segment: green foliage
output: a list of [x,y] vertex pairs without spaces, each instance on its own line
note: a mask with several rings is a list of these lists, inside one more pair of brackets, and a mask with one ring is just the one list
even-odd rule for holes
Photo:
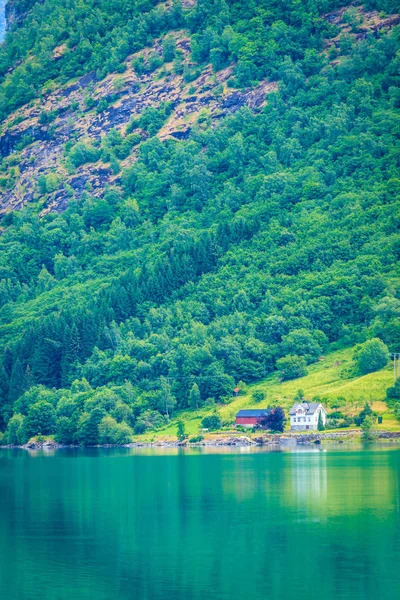
[[201,422],[201,424],[204,429],[208,429],[210,431],[219,430],[222,426],[222,421],[220,417],[217,413],[204,417]]
[[358,416],[354,418],[354,421],[357,426],[362,426],[362,425],[366,418],[373,417],[374,414],[368,402],[366,402],[363,409]]
[[41,175],[38,177],[37,184],[38,190],[41,195],[48,193],[54,192],[58,188],[59,184],[59,179],[55,173],[50,173],[47,175]]
[[365,441],[369,441],[374,438],[373,437],[373,431],[375,423],[375,417],[371,416],[367,416],[363,421],[361,424],[362,434],[362,439]]
[[277,360],[276,364],[281,378],[284,381],[288,380],[293,379],[307,375],[306,361],[303,356],[292,355],[288,355]]
[[392,405],[400,404],[400,379],[397,379],[393,386],[389,387],[386,392],[386,397],[389,404]]
[[[69,173],[102,159],[117,175],[114,188],[92,191],[67,188],[70,206],[61,214],[42,214],[42,205],[34,203],[3,218],[0,242],[0,332],[2,357],[0,368],[0,425],[3,431],[14,415],[22,414],[33,432],[44,422],[34,405],[45,402],[51,430],[64,443],[99,444],[101,423],[127,425],[137,433],[157,428],[177,410],[230,401],[237,381],[255,382],[277,371],[284,380],[299,377],[328,349],[352,346],[371,337],[356,356],[363,373],[382,367],[387,347],[396,352],[400,343],[398,198],[399,190],[399,28],[359,40],[342,37],[339,64],[331,65],[323,52],[325,38],[336,36],[337,30],[320,16],[343,5],[335,0],[298,3],[198,2],[189,10],[176,3],[156,7],[156,1],[90,0],[84,3],[47,0],[33,5],[31,13],[8,36],[0,51],[0,118],[39,95],[45,82],[48,89],[90,72],[100,78],[124,70],[127,57],[136,53],[135,68],[146,72],[169,60],[187,82],[198,75],[200,66],[211,63],[215,71],[234,64],[230,85],[246,86],[261,80],[278,80],[279,88],[257,112],[245,107],[210,125],[210,110],[205,112],[187,140],[159,140],[157,134],[171,114],[172,103],[147,108],[133,118],[126,133],[112,128],[101,140],[67,140],[64,165]],[[19,156],[13,155],[0,164],[4,187],[10,189],[17,176]],[[39,176],[35,189],[41,196],[56,191],[61,183],[55,173]],[[190,34],[191,57],[179,50],[171,32],[185,27]],[[107,100],[97,105],[91,84],[85,87],[86,108],[104,110]],[[155,39],[162,38],[162,59],[158,43],[145,61],[137,54]],[[54,119],[54,113],[40,113],[40,126],[46,128]],[[137,160],[125,169],[122,163],[137,145]],[[64,43],[67,51],[57,60],[52,59],[53,49]],[[356,28],[354,9],[344,17]],[[372,8],[391,10],[383,0]],[[11,173],[3,177],[6,161]]]
[[5,434],[5,438],[8,444],[13,445],[18,445],[23,444],[25,440],[24,423],[24,415],[18,414],[13,415],[8,424],[7,430]]
[[375,337],[374,339],[368,340],[357,348],[355,354],[354,359],[358,370],[360,374],[365,374],[379,370],[385,367],[389,360],[389,351],[385,343],[381,340]]
[[54,407],[52,404],[44,400],[40,400],[31,406],[24,421],[24,429],[27,439],[40,433],[44,435],[54,434],[56,430],[56,415]]
[[78,142],[66,153],[66,157],[69,163],[70,163],[76,168],[87,163],[95,162],[100,159],[101,153],[100,149],[94,147],[92,144],[83,142]]
[[169,35],[164,38],[163,45],[163,57],[165,62],[172,62],[175,57],[176,48],[176,44],[175,40],[172,35]]
[[115,444],[119,445],[123,444],[127,444],[131,441],[132,433],[133,433],[131,427],[127,423],[123,421],[119,423],[111,415],[105,415],[98,426],[99,432],[99,442],[102,444]]
[[177,425],[177,437],[180,442],[181,442],[186,439],[187,436],[184,423],[182,420],[178,420]]
[[142,434],[148,430],[157,429],[165,425],[166,421],[165,417],[159,412],[156,410],[148,409],[142,412],[140,416],[136,421],[134,428],[134,434]]
[[77,424],[75,419],[66,416],[62,416],[58,418],[57,422],[55,439],[59,444],[70,445],[74,444],[76,442],[76,438]]
[[100,443],[100,437],[99,426],[106,414],[104,408],[96,407],[90,412],[83,412],[79,419],[77,433],[77,441],[84,446],[92,446]]
[[197,443],[201,442],[204,438],[204,436],[200,435],[199,436],[195,436],[190,438],[189,441],[191,443]]
[[252,402],[257,403],[259,403],[265,400],[266,398],[266,393],[261,390],[256,390],[251,394],[251,398]]
[[[172,112],[172,103],[168,102],[163,102],[158,108],[150,107],[143,110],[139,117],[133,117],[126,129],[128,134],[138,128],[147,131],[150,136],[154,136],[161,128]],[[138,140],[137,136],[129,139]]]
[[198,386],[195,382],[190,390],[189,397],[189,407],[193,410],[198,410],[202,404],[201,396],[200,391]]
[[322,411],[319,411],[318,418],[318,426],[317,424],[318,431],[322,431],[325,430],[325,427],[322,416]]

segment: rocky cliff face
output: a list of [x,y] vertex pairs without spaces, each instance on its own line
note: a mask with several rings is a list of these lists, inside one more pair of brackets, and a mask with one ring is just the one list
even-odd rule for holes
[[[229,89],[225,84],[233,71],[229,68],[214,74],[210,65],[193,81],[186,84],[182,75],[175,74],[171,64],[166,64],[150,74],[137,75],[132,68],[133,56],[126,61],[126,71],[121,75],[111,75],[99,82],[95,73],[90,73],[61,88],[49,90],[31,106],[22,108],[11,116],[3,126],[0,137],[0,154],[8,166],[8,188],[2,190],[0,213],[21,208],[25,203],[41,199],[37,184],[39,176],[53,174],[57,182],[56,187],[43,200],[43,210],[63,210],[71,197],[79,198],[85,189],[90,189],[93,195],[102,195],[105,186],[113,184],[118,178],[110,168],[110,164],[99,161],[82,165],[71,174],[65,165],[65,145],[82,141],[89,144],[99,145],[103,137],[113,128],[125,136],[127,126],[133,117],[138,117],[146,108],[158,109],[168,101],[172,109],[168,118],[157,134],[160,139],[174,138],[179,140],[188,137],[193,126],[203,120],[217,124],[219,119],[247,105],[251,110],[259,110],[265,102],[266,95],[278,88],[275,83],[263,82],[254,88],[242,90]],[[176,32],[176,45],[187,59],[190,45],[185,32]],[[134,162],[138,153],[134,148],[130,155],[120,165],[125,167]],[[149,134],[138,128],[135,132],[144,140]],[[54,50],[54,61],[63,52],[61,47]],[[161,46],[157,43],[150,52],[161,52]],[[51,122],[47,122],[43,115],[51,115]],[[146,59],[149,50],[139,53]]]

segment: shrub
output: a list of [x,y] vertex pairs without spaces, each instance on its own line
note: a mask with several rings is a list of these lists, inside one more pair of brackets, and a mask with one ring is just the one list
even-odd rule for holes
[[394,386],[388,388],[386,392],[386,397],[388,401],[395,401],[400,400],[400,379],[399,379],[395,382]]
[[282,380],[289,380],[293,379],[307,375],[306,361],[304,357],[302,357],[295,355],[289,355],[278,359],[276,364]]
[[5,434],[5,438],[8,444],[16,445],[24,443],[24,431],[23,427],[24,423],[24,418],[22,414],[16,414],[9,421],[7,430]]
[[369,373],[377,371],[383,368],[387,365],[389,358],[389,351],[387,346],[379,338],[374,338],[367,341],[356,349],[354,356],[354,359],[359,373],[363,375]]
[[96,162],[100,158],[101,152],[100,150],[89,143],[87,145],[83,142],[78,142],[69,152],[67,156],[68,161],[76,168],[84,164],[89,163]]
[[354,418],[354,421],[357,426],[361,426],[364,421],[367,417],[373,416],[374,414],[369,404],[370,403],[365,403],[363,410],[360,412],[358,416]]
[[263,417],[260,418],[258,422],[260,426],[266,429],[273,431],[278,431],[283,432],[286,420],[284,411],[280,406],[275,408],[271,409],[269,413]]
[[375,422],[375,418],[372,416],[367,416],[361,425],[361,428],[363,432],[362,436],[363,440],[367,441],[372,439],[373,437],[372,432]]
[[134,434],[137,435],[143,434],[146,430],[146,424],[143,419],[138,419],[135,424],[134,429]]
[[197,443],[201,442],[204,438],[204,436],[200,435],[190,438],[189,441],[191,443]]
[[99,439],[101,444],[125,444],[131,442],[132,430],[126,422],[118,423],[114,418],[109,415],[106,415],[99,424]]
[[211,431],[215,430],[220,429],[222,425],[222,421],[219,415],[217,414],[212,414],[214,415],[207,416],[203,418],[201,423],[203,428]]
[[187,436],[184,423],[181,419],[177,423],[177,436],[179,441],[182,442]]
[[266,399],[266,393],[261,390],[256,390],[251,394],[251,398],[253,402],[257,403],[261,402]]

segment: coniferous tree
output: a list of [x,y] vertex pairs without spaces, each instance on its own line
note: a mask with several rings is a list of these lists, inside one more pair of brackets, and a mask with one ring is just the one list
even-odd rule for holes
[[198,410],[201,404],[201,398],[200,391],[198,386],[195,382],[190,390],[189,399],[189,405],[192,410]]
[[326,428],[325,427],[322,416],[322,411],[319,411],[318,418],[318,431],[322,431]]
[[10,380],[8,398],[9,402],[12,403],[19,398],[22,394],[24,390],[24,372],[22,364],[19,358],[17,358],[13,365]]

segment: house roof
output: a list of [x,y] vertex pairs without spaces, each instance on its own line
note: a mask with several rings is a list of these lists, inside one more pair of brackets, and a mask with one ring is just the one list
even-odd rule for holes
[[260,417],[269,414],[270,410],[270,409],[266,408],[264,409],[256,409],[240,410],[236,415],[236,417]]
[[306,410],[305,415],[313,415],[321,404],[322,403],[313,403],[301,402],[303,403],[298,403],[293,406],[289,412],[289,415],[295,415],[299,407],[300,407]]

